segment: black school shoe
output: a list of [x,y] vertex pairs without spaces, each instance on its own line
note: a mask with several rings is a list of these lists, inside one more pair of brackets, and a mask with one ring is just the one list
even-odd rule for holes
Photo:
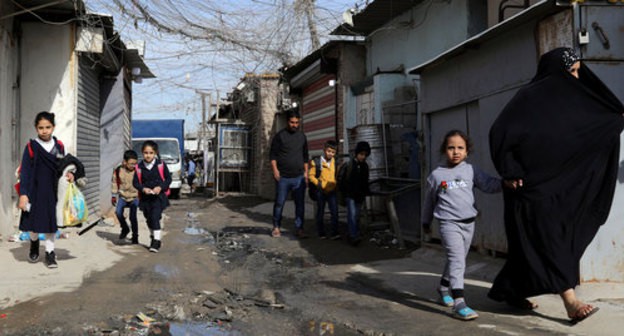
[[46,259],[47,267],[50,268],[57,268],[58,266],[57,262],[56,261],[55,252],[53,251],[51,252],[46,252]]
[[151,252],[157,253],[161,247],[161,242],[160,240],[152,239],[149,250]]
[[33,263],[37,262],[39,258],[39,253],[40,241],[38,240],[35,241],[31,240],[30,243],[30,250],[29,255],[28,257],[30,262]]

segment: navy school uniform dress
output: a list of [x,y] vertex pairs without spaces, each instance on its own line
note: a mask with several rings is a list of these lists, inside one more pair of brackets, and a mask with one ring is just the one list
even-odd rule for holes
[[64,151],[57,141],[55,137],[53,137],[55,144],[52,150],[48,153],[37,141],[31,140],[31,145],[33,152],[33,157],[31,158],[27,146],[25,147],[21,162],[20,183],[20,195],[24,195],[28,196],[31,207],[29,212],[22,211],[19,227],[20,231],[30,231],[38,233],[55,233],[58,229],[56,219],[56,214],[58,179],[57,173],[59,160],[64,156]]
[[[134,187],[139,191],[139,207],[143,213],[148,225],[149,229],[154,230],[161,230],[160,221],[162,217],[162,213],[169,204],[168,198],[165,193],[171,183],[171,175],[166,164],[159,159],[154,159],[154,164],[151,169],[147,169],[144,160],[137,165],[141,171],[141,181],[139,183],[138,174],[134,174],[133,183]],[[147,188],[152,189],[158,186],[161,186],[161,193],[157,195],[149,194],[145,194],[142,189]],[[158,164],[163,163],[164,180],[162,179],[158,170]]]

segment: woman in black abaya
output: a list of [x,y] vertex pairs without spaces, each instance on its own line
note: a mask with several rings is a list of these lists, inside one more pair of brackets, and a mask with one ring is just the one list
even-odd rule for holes
[[579,262],[585,250],[609,214],[617,178],[620,134],[624,126],[624,106],[606,86],[581,62],[572,49],[558,48],[541,56],[536,75],[531,82],[517,93],[502,111],[490,130],[490,148],[493,161],[500,175],[506,180],[514,181],[515,189],[504,190],[505,210],[505,225],[508,242],[508,260],[496,278],[488,296],[496,301],[505,301],[514,306],[529,309],[537,308],[527,297],[545,294],[560,294],[571,322],[579,322],[599,309],[577,299],[574,289],[580,282]]

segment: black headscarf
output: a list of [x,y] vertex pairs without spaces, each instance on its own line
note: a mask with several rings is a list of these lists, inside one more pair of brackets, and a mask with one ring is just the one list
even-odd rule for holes
[[580,67],[578,80],[568,70],[579,59],[570,48],[558,48],[543,55],[540,60],[537,73],[530,83],[518,91],[494,122],[490,131],[490,149],[493,162],[500,175],[505,179],[522,179],[525,185],[516,191],[505,190],[505,223],[508,242],[508,261],[496,279],[489,296],[497,300],[521,298],[548,293],[560,293],[579,284],[579,261],[584,251],[608,216],[612,202],[618,170],[619,136],[624,126],[624,107],[611,91],[582,63]]

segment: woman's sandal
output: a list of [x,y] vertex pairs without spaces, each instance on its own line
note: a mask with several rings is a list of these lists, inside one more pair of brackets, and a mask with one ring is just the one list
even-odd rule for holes
[[[574,325],[584,320],[589,317],[595,313],[599,310],[599,307],[594,307],[588,304],[583,304],[575,310],[574,314],[571,316],[569,316],[571,325]],[[590,310],[585,313],[584,313],[588,306],[592,308]]]
[[512,298],[514,299],[510,299],[506,300],[506,303],[511,306],[518,309],[522,310],[526,310],[530,311],[534,310],[538,308],[537,304],[524,298]]

